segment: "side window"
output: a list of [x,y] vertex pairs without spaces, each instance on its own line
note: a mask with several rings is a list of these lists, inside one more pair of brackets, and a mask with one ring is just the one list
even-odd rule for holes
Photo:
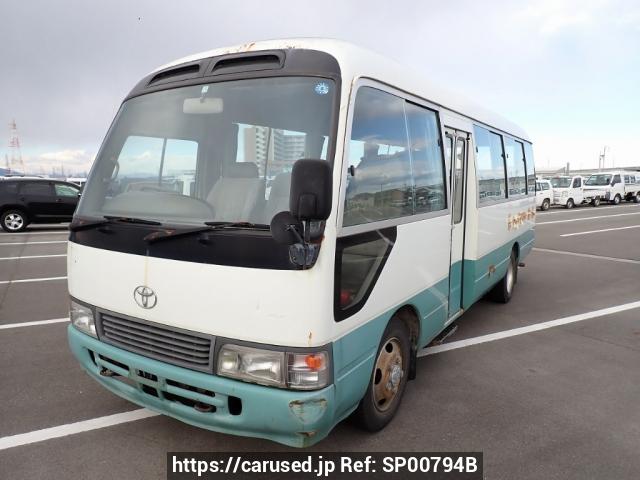
[[573,182],[573,188],[580,188],[582,184],[580,178],[575,178]]
[[114,196],[121,193],[133,191],[167,190],[189,195],[193,190],[197,158],[198,144],[194,141],[175,139],[166,139],[157,137],[129,136],[124,143],[117,160],[118,168],[110,186],[110,195]]
[[474,126],[476,145],[477,171],[479,186],[479,198],[480,204],[493,200],[506,199],[505,168],[501,136],[485,129],[481,127]]
[[611,183],[613,186],[613,184],[617,184],[621,183],[621,178],[619,174],[615,174]]
[[395,96],[370,87],[361,87],[356,95],[351,136],[349,147],[349,173],[347,179],[343,225],[348,226],[401,217],[412,214],[413,208],[411,169],[409,155],[408,138],[404,114],[404,100]]
[[535,173],[535,166],[532,147],[530,143],[525,142],[524,145],[525,160],[527,180],[528,185],[532,185],[535,181],[536,176]]
[[414,214],[420,214],[446,209],[446,202],[445,175],[441,148],[438,141],[440,137],[436,113],[411,103],[406,103],[405,108],[409,132],[411,155],[411,162],[414,186],[413,192],[414,208]]
[[28,182],[22,186],[21,193],[22,195],[26,195],[53,196],[53,191],[50,184],[47,182]]
[[198,143],[194,141],[175,139],[168,139],[166,143],[163,162],[162,161],[161,184],[162,188],[176,191],[186,195],[193,195],[195,180],[195,175],[197,163]]
[[358,311],[365,303],[389,255],[395,241],[395,229],[385,229],[371,232],[338,238],[336,253],[336,272],[334,308],[335,321],[340,321]]
[[64,184],[55,183],[54,186],[57,197],[58,196],[73,197],[77,197],[80,192],[80,190],[71,186]]
[[523,194],[527,194],[525,175],[526,177],[526,167],[524,155],[524,148],[522,143],[511,138],[505,137],[504,141],[506,153],[506,158],[509,194],[511,196]]

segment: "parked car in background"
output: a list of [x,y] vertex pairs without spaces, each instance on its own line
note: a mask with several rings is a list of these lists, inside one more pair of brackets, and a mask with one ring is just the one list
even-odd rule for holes
[[637,172],[626,172],[622,170],[618,171],[604,172],[593,174],[585,181],[585,190],[602,189],[606,192],[604,199],[615,205],[619,204],[623,199],[630,201],[640,202],[640,183],[637,179]]
[[590,204],[596,207],[600,205],[601,201],[605,199],[606,191],[602,189],[595,188],[585,189],[585,181],[582,176],[576,175],[574,176],[560,176],[552,177],[550,181],[553,187],[553,204],[561,205],[569,209],[581,204]]
[[68,182],[41,178],[17,178],[3,179],[0,183],[0,226],[7,232],[21,232],[31,223],[52,223],[67,222],[71,220],[79,199],[80,189],[77,185]]
[[548,180],[540,179],[536,181],[536,206],[542,210],[545,211],[549,209],[551,205],[553,198],[553,189],[550,181]]

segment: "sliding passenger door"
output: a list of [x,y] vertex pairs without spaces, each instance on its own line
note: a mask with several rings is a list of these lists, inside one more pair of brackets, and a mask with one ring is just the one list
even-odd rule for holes
[[449,283],[449,304],[448,317],[450,318],[458,313],[462,307],[464,242],[465,238],[465,205],[468,146],[471,134],[458,130],[446,129],[445,148],[450,167],[449,177],[451,192],[451,249]]

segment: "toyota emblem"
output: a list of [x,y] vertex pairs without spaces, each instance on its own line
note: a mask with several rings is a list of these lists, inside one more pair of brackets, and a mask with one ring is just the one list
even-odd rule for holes
[[142,285],[135,288],[133,296],[135,301],[141,308],[150,309],[154,307],[157,303],[157,297],[155,293],[152,288]]

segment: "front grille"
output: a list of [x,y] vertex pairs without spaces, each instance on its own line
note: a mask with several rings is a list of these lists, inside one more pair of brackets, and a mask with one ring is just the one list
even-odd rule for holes
[[173,364],[201,371],[212,372],[212,356],[213,344],[212,337],[202,334],[198,334],[185,330],[107,313],[101,312],[98,316],[98,330],[100,339],[126,350]]

